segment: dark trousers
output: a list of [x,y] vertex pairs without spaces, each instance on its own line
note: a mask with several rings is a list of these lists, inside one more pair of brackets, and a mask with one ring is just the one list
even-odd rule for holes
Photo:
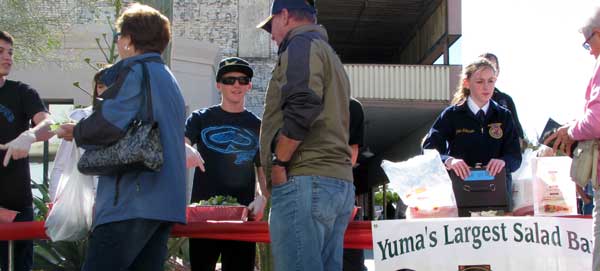
[[221,263],[222,271],[253,271],[255,263],[256,244],[253,242],[249,242],[222,240],[202,239],[195,239],[189,238],[189,255],[192,271],[214,271],[219,257],[221,255]]
[[363,250],[359,249],[344,249],[343,260],[343,271],[366,271],[367,269],[364,265],[364,259]]
[[[365,271],[368,269],[364,265],[364,253],[362,249],[344,249],[343,256],[343,271]],[[360,221],[360,214],[358,214],[354,217],[354,221]]]
[[[29,240],[25,240],[23,241],[14,241],[13,251],[14,255],[13,261],[14,271],[27,271],[31,270],[32,265],[33,261],[33,241]],[[0,242],[0,270],[8,270],[8,241]],[[33,207],[29,207],[18,211],[19,212],[13,221],[18,222],[33,221]]]
[[133,219],[123,221],[108,223],[96,227],[91,234],[88,241],[88,248],[86,257],[82,271],[105,271],[109,270],[114,271],[128,270],[151,271],[163,271],[165,261],[167,257],[167,243],[172,226],[171,222],[143,219]]

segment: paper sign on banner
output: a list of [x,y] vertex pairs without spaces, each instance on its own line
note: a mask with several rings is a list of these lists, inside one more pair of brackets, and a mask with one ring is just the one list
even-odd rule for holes
[[593,244],[591,219],[547,217],[476,217],[471,218],[459,218],[373,221],[372,225],[375,271],[393,271],[405,269],[419,271],[458,271],[477,266],[488,268],[494,271],[526,270],[531,271],[558,271],[591,270]]

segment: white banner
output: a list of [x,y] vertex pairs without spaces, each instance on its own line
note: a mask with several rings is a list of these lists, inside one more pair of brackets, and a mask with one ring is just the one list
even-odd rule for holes
[[510,270],[521,271],[554,271],[591,270],[593,244],[592,233],[592,219],[545,217],[480,217],[476,218],[458,218],[372,221],[374,259],[376,271],[393,271],[405,269],[419,271],[444,271],[481,270],[506,271]]

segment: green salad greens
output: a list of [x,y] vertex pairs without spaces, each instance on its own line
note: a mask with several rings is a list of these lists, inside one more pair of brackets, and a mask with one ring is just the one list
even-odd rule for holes
[[71,121],[65,121],[63,122],[58,122],[54,124],[52,124],[49,126],[51,131],[54,132],[55,132],[59,129],[61,125],[68,123],[75,123]]
[[203,200],[199,201],[197,205],[225,205],[229,206],[236,205],[242,205],[238,202],[237,198],[230,196],[226,196],[218,195],[212,197],[207,200]]
[[50,125],[50,129],[53,133],[54,132],[59,128],[61,124],[52,124]]

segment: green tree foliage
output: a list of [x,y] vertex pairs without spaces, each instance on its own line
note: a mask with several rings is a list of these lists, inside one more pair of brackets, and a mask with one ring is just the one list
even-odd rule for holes
[[51,28],[61,22],[58,18],[40,13],[37,7],[42,1],[32,0],[33,1],[11,0],[0,1],[0,23],[2,30],[7,31],[16,38],[14,46],[19,49],[15,51],[14,57],[17,62],[24,63],[36,62],[38,60],[50,50],[58,48],[60,44],[60,38],[56,33],[52,33]]
[[90,7],[98,0],[84,0],[76,1],[76,6],[71,6],[65,5],[64,1],[54,0],[0,0],[0,29],[9,32],[15,39],[14,47],[16,48],[14,58],[17,63],[24,64],[31,64],[48,58],[48,53],[60,47],[64,32],[74,23],[74,12],[78,9]]
[[[389,189],[387,190],[386,191],[386,202],[396,203],[399,199],[399,195],[395,192],[394,192]],[[374,200],[376,205],[384,206],[383,203],[383,192],[382,187],[379,187],[379,189],[375,194]]]

